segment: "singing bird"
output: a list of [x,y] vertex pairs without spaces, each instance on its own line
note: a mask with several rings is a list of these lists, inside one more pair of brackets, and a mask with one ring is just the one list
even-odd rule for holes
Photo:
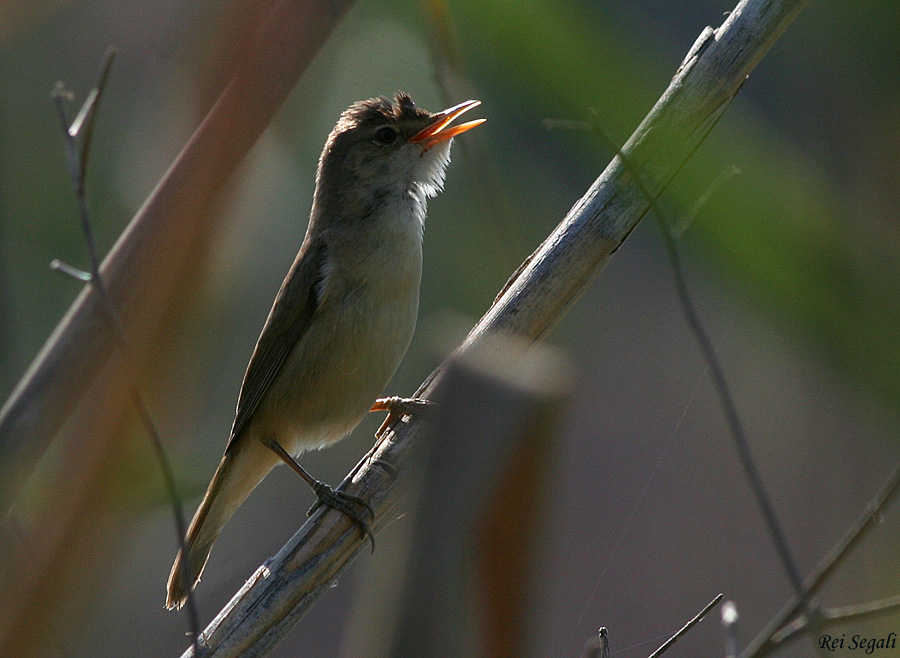
[[343,438],[360,422],[394,373],[408,347],[416,323],[422,264],[422,243],[427,199],[441,191],[452,138],[484,122],[484,118],[452,126],[453,119],[481,103],[470,100],[436,114],[418,108],[407,94],[397,93],[394,99],[382,97],[357,102],[344,111],[328,137],[318,163],[316,186],[307,231],[298,253],[276,297],[248,365],[239,396],[236,415],[224,455],[193,518],[170,573],[167,586],[167,608],[180,608],[199,580],[214,543],[227,521],[262,479],[279,463],[286,463],[310,485],[322,503],[346,513],[368,534],[364,502],[315,480],[296,461],[303,452],[327,446]]

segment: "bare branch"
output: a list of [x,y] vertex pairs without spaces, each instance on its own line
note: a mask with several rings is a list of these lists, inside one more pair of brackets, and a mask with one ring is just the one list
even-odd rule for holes
[[[97,85],[92,89],[73,123],[68,126],[63,101],[68,97],[57,84],[53,97],[62,126],[70,180],[78,207],[82,230],[90,264],[90,272],[83,272],[55,259],[50,267],[90,284],[99,296],[102,310],[118,349],[125,357],[125,373],[129,395],[158,460],[173,514],[176,539],[182,546],[186,530],[182,502],[178,494],[171,465],[147,405],[139,390],[136,364],[117,310],[101,274],[86,194],[87,165],[96,110],[107,81],[115,51],[111,48],[106,51]],[[200,630],[198,613],[193,597],[188,595],[187,612],[193,645],[196,651]],[[82,137],[79,149],[78,136]]]
[[648,658],[658,658],[676,642],[679,638],[685,634],[705,617],[710,610],[722,600],[724,594],[718,594],[714,599],[709,602],[701,611],[654,652]]
[[765,655],[775,648],[773,638],[790,620],[803,611],[806,602],[819,591],[864,537],[877,523],[883,510],[900,489],[900,465],[898,465],[877,494],[870,501],[864,511],[820,562],[804,583],[802,593],[793,595],[783,607],[741,654],[741,658],[757,658]]
[[759,472],[734,398],[731,393],[726,375],[690,294],[677,246],[672,224],[659,206],[657,199],[645,184],[641,172],[605,133],[599,125],[598,117],[593,113],[595,132],[619,157],[643,193],[659,222],[679,302],[684,316],[706,362],[730,431],[731,438],[759,509],[786,572],[795,592],[800,592],[802,587],[800,574],[789,548],[786,537]]
[[[838,608],[822,608],[817,611],[815,623],[822,628],[843,624],[852,620],[857,620],[893,611],[900,608],[900,595],[887,598]],[[782,628],[772,636],[771,641],[772,647],[781,645],[794,638],[801,632],[808,629],[812,620],[809,615],[804,614]]]
[[52,270],[57,271],[79,281],[87,283],[91,281],[91,274],[83,270],[74,267],[58,259],[53,259],[49,266]]
[[105,88],[115,55],[115,49],[111,47],[105,52],[98,81],[89,94],[76,118],[69,127],[67,132],[72,139],[82,136],[82,145],[80,161],[80,169],[83,178],[84,174],[87,170],[87,166],[92,140],[94,122],[101,97]]

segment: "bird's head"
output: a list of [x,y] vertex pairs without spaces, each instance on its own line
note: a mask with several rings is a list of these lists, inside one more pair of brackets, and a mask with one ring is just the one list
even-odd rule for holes
[[479,105],[481,101],[470,100],[435,114],[417,107],[407,94],[398,92],[393,100],[383,97],[357,102],[344,111],[328,138],[320,158],[317,176],[317,197],[327,197],[328,202],[355,202],[348,197],[375,198],[383,194],[411,192],[423,197],[435,195],[442,186],[452,138],[484,122],[482,118],[454,126],[450,125],[459,115]]

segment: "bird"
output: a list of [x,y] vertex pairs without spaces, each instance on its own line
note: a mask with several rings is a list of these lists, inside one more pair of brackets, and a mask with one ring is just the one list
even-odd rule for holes
[[247,367],[238,398],[236,413],[223,457],[190,524],[167,581],[166,608],[181,608],[199,581],[212,548],[223,527],[262,479],[280,462],[289,466],[312,487],[320,503],[343,511],[371,538],[371,532],[363,517],[372,510],[363,501],[316,480],[297,462],[302,453],[330,445],[347,436],[370,410],[391,410],[399,398],[377,399],[404,357],[416,325],[422,267],[423,235],[427,201],[442,190],[452,138],[486,121],[479,119],[452,126],[453,120],[481,103],[472,99],[434,114],[418,107],[407,93],[397,92],[393,98],[378,97],[356,102],[343,112],[328,136],[318,162],[312,206],[304,239],[273,303]]

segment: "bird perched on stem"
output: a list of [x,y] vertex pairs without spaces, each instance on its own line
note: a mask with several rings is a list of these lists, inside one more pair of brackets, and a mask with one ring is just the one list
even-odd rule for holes
[[416,322],[422,263],[422,242],[427,200],[441,189],[449,157],[451,138],[484,122],[483,118],[451,127],[452,120],[480,103],[470,100],[435,115],[417,107],[409,96],[399,92],[394,99],[376,98],[355,103],[344,111],[327,139],[318,164],[316,187],[307,231],[296,258],[278,292],[249,363],[240,392],[235,419],[224,455],[192,520],[167,582],[167,608],[180,608],[199,579],[213,545],[227,521],[255,487],[278,463],[286,463],[312,487],[319,501],[350,516],[369,538],[372,533],[364,517],[372,511],[365,502],[313,479],[297,461],[303,452],[332,444],[347,435],[371,409],[393,409],[398,400],[373,402],[393,375],[408,347]]

